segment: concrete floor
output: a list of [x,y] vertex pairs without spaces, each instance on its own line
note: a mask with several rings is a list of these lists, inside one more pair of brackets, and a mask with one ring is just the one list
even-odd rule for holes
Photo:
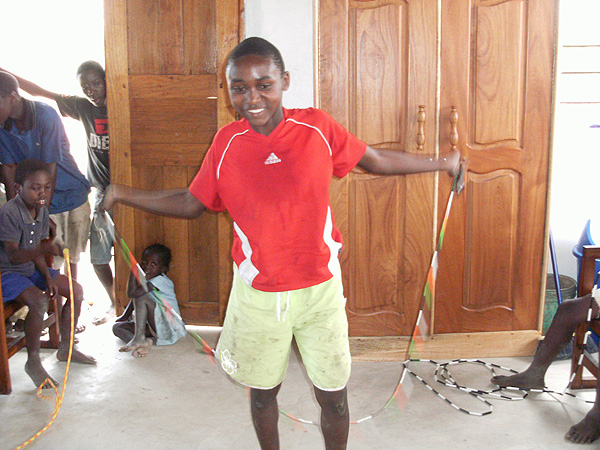
[[[26,448],[47,450],[118,449],[128,450],[155,449],[250,450],[259,448],[250,419],[247,392],[226,379],[189,334],[173,346],[153,347],[148,358],[139,359],[118,351],[120,343],[111,333],[111,322],[97,327],[91,325],[81,334],[79,348],[97,358],[98,366],[71,365],[64,402],[56,419],[49,429]],[[482,417],[471,416],[455,410],[416,381],[405,382],[408,402],[402,405],[394,402],[375,418],[351,426],[348,450],[426,449],[431,448],[464,449],[561,449],[574,447],[563,440],[564,432],[585,415],[590,405],[575,399],[538,394],[521,401],[490,400],[493,405],[493,413]],[[0,449],[12,449],[26,441],[47,423],[53,411],[54,403],[36,398],[33,384],[23,371],[26,354],[22,351],[10,359],[13,390],[12,395],[0,396]],[[349,388],[351,420],[360,419],[380,409],[393,392],[398,379],[400,364],[393,362],[355,362]],[[297,358],[294,354],[280,396],[280,408],[297,417],[318,422],[318,410],[309,384]],[[281,449],[312,450],[323,448],[319,428],[280,416]],[[464,393],[447,388],[433,381],[434,367],[426,362],[413,367],[437,389],[462,407],[476,411],[486,411],[486,406]],[[457,382],[474,388],[489,389],[489,371],[481,366],[467,364],[450,368]],[[569,361],[557,361],[551,367],[547,379],[549,388],[562,391],[568,380]],[[62,381],[65,364],[57,362],[54,351],[43,350],[43,363],[51,375]],[[495,358],[487,361],[521,370],[528,365],[530,358]],[[188,327],[197,331],[214,347],[219,329]],[[592,398],[593,392],[584,390],[585,397]],[[586,448],[600,448],[600,444],[591,444]]]
[[[246,390],[230,382],[202,352],[190,334],[173,346],[153,347],[148,358],[138,359],[117,350],[123,344],[111,334],[111,323],[98,326],[90,325],[91,317],[106,309],[108,299],[88,264],[80,263],[80,273],[88,299],[95,299],[93,310],[83,310],[81,322],[87,324],[87,330],[79,336],[79,348],[98,359],[97,366],[71,365],[63,404],[54,424],[26,448],[34,450],[100,450],[107,449],[136,450],[259,450],[250,416]],[[578,400],[545,394],[535,394],[522,401],[507,401],[492,399],[493,413],[482,417],[467,415],[452,408],[411,377],[407,377],[404,383],[407,402],[394,402],[375,418],[351,425],[348,450],[498,449],[541,450],[575,448],[562,438],[570,426],[583,418],[590,405]],[[0,396],[0,450],[10,450],[22,444],[49,422],[55,403],[36,398],[34,384],[23,371],[26,355],[23,350],[10,359],[13,393],[7,396]],[[349,387],[350,420],[361,419],[381,409],[393,393],[398,381],[401,365],[395,362],[354,362]],[[294,353],[279,398],[280,408],[294,416],[318,423],[318,408],[308,380]],[[319,428],[281,416],[279,424],[282,450],[316,450],[324,448]],[[487,407],[467,394],[441,385],[433,379],[434,367],[426,362],[412,367],[435,388],[460,406],[475,411],[486,411]],[[481,366],[467,364],[450,368],[457,383],[474,388],[491,389],[489,371]],[[569,361],[557,361],[551,366],[546,380],[549,388],[562,392],[569,378]],[[63,380],[65,365],[56,360],[54,351],[43,350],[43,365],[58,382]],[[522,371],[532,358],[497,358],[485,360]],[[187,327],[196,331],[214,347],[218,338],[219,328]],[[576,391],[590,400],[594,391]],[[586,447],[600,450],[600,442]]]

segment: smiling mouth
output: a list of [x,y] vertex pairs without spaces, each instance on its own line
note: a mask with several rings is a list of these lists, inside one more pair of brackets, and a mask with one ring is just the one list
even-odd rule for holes
[[248,112],[249,113],[255,115],[262,113],[265,109],[266,108],[259,108],[257,109],[251,109],[247,110]]

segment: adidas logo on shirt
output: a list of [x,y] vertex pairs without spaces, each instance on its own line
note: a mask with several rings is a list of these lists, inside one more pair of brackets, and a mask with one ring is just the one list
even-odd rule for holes
[[277,157],[274,153],[271,153],[265,161],[264,164],[267,165],[278,163],[282,162],[281,161],[281,159]]

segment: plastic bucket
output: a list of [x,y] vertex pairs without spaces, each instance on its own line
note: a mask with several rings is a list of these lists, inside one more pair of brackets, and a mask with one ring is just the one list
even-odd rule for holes
[[[543,323],[543,333],[545,333],[550,325],[558,307],[558,298],[553,274],[547,274],[546,285]],[[576,298],[577,284],[575,279],[565,275],[559,275],[560,289],[562,300]]]

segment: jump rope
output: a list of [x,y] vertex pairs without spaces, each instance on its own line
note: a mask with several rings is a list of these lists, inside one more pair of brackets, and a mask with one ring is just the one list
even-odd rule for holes
[[[497,369],[514,374],[520,373],[513,369],[476,359],[456,359],[442,363],[432,360],[419,358],[418,353],[423,347],[424,340],[428,335],[429,328],[427,322],[435,294],[435,289],[438,266],[438,257],[442,247],[448,220],[454,196],[460,194],[464,187],[465,179],[465,170],[463,166],[454,179],[452,188],[448,200],[437,243],[427,275],[420,308],[401,369],[399,380],[392,394],[382,407],[374,412],[357,420],[350,421],[351,424],[359,424],[376,417],[384,411],[400,397],[407,398],[403,384],[406,374],[410,375],[422,384],[435,395],[456,410],[469,415],[478,416],[484,416],[493,413],[493,405],[486,397],[510,401],[524,400],[531,393],[544,393],[572,397],[590,404],[595,402],[566,391],[570,388],[576,374],[581,366],[584,356],[582,352],[576,369],[573,373],[568,384],[562,392],[548,389],[527,389],[512,387],[500,387],[490,390],[485,390],[473,388],[459,384],[454,378],[450,371],[450,367],[462,364],[473,364],[482,366],[488,369],[492,376],[497,376]],[[411,363],[428,363],[435,366],[434,377],[435,381],[443,385],[466,393],[485,405],[486,410],[482,412],[470,410],[459,405],[449,399],[437,390],[418,374],[409,367]],[[300,423],[319,426],[318,422],[297,417],[280,409],[281,414]],[[587,331],[581,348],[586,349],[587,340],[591,332]],[[587,317],[588,324],[592,315],[592,299]]]
[[[545,393],[572,397],[588,403],[594,402],[566,391],[570,388],[576,369],[566,388],[562,392],[546,389],[525,389],[508,387],[489,390],[476,389],[459,384],[450,372],[450,367],[462,364],[475,364],[487,368],[494,377],[498,369],[513,374],[520,373],[513,369],[476,359],[456,359],[442,363],[427,359],[422,359],[417,356],[422,350],[429,328],[427,322],[434,298],[438,265],[438,258],[442,248],[446,229],[454,197],[463,191],[465,180],[465,169],[462,165],[459,172],[455,177],[447,203],[436,246],[427,275],[419,311],[401,369],[398,382],[392,394],[382,407],[372,413],[349,423],[358,424],[376,417],[402,396],[406,399],[406,393],[403,384],[407,373],[451,407],[468,415],[483,416],[493,413],[493,405],[486,397],[510,401],[523,400],[531,393]],[[414,363],[428,363],[435,366],[434,375],[435,381],[445,386],[467,393],[486,406],[486,410],[482,412],[469,410],[453,402],[433,387],[423,378],[408,366]],[[141,285],[145,280],[143,272],[109,214],[105,212],[106,220],[115,243],[120,247],[123,256],[130,269]],[[160,295],[159,291],[154,288],[152,298],[160,308],[164,309],[169,318],[183,322],[181,318]],[[188,330],[191,336],[200,344],[202,352],[211,358],[216,358],[216,351],[196,332]],[[299,423],[319,426],[319,422],[298,417],[280,409],[281,414]],[[583,347],[585,347],[590,331],[585,335]],[[588,315],[588,322],[592,317],[591,303]],[[583,354],[578,361],[578,368],[582,364]]]
[[[418,354],[428,334],[427,316],[435,296],[435,289],[438,266],[438,256],[442,248],[446,227],[454,196],[460,194],[464,186],[465,169],[462,166],[454,181],[448,200],[437,243],[427,275],[420,308],[406,353],[405,359],[401,364],[399,380],[392,394],[382,407],[370,414],[349,423],[358,424],[376,417],[388,408],[401,394],[406,397],[403,382],[407,373],[413,377],[452,408],[469,415],[484,416],[493,413],[493,405],[485,396],[508,401],[524,400],[530,393],[544,393],[574,398],[589,403],[595,402],[566,391],[570,387],[583,362],[584,352],[591,331],[587,331],[584,337],[581,355],[568,383],[563,392],[546,389],[529,389],[510,387],[483,390],[461,385],[454,378],[449,368],[461,364],[476,364],[487,368],[494,377],[498,369],[514,374],[520,373],[513,369],[476,359],[456,359],[442,363],[427,359],[413,358],[414,354]],[[53,398],[42,393],[43,386],[47,383],[55,390],[55,407],[48,423],[29,439],[13,450],[21,450],[34,441],[50,427],[56,418],[61,408],[65,393],[74,342],[74,300],[72,276],[69,263],[66,263],[71,306],[69,351],[62,385],[61,393],[49,377],[38,387],[37,396],[47,401]],[[434,388],[416,372],[409,368],[409,364],[420,362],[428,363],[435,366],[434,377],[435,381],[445,386],[467,393],[486,406],[487,410],[482,412],[469,410],[453,402]],[[105,217],[114,241],[118,244],[122,254],[131,271],[140,285],[147,285],[145,274],[116,227],[109,214],[105,211]],[[164,312],[170,320],[176,320],[184,323],[181,317],[163,298],[154,286],[150,296]],[[194,331],[187,330],[201,346],[203,353],[212,358],[216,357],[216,351]],[[281,409],[281,414],[296,422],[318,426],[318,422],[297,417]],[[593,298],[591,298],[586,320],[588,324],[592,319],[592,306]],[[69,262],[69,250],[65,248],[63,252],[65,262]],[[504,391],[520,393],[508,396]],[[597,290],[598,277],[593,290]]]

